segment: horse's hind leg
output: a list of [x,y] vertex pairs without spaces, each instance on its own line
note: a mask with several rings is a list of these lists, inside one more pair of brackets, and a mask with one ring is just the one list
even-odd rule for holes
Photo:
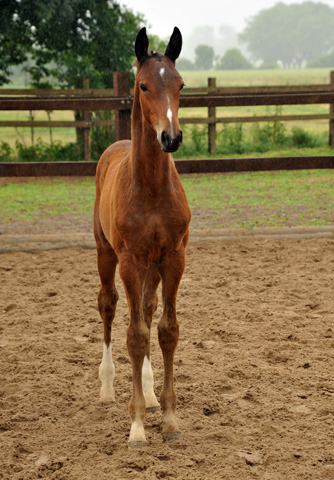
[[[156,292],[161,278],[156,266],[152,264],[147,273],[142,291],[144,320],[149,330],[149,336],[151,332],[152,319],[157,307],[158,301],[158,297]],[[150,340],[149,342],[146,354],[144,358],[142,373],[142,380],[144,399],[145,397],[146,412],[154,413],[161,408],[154,392],[154,383],[153,372],[151,364],[150,345]]]
[[103,357],[99,369],[99,377],[102,384],[100,394],[100,398],[102,402],[106,402],[115,401],[113,384],[115,373],[115,369],[112,357],[111,332],[112,328],[112,322],[114,318],[118,299],[118,294],[115,285],[115,271],[117,263],[117,256],[109,244],[105,241],[103,246],[97,248],[98,253],[97,255],[98,269],[101,281],[101,285],[98,295],[98,309],[103,322],[104,334]]

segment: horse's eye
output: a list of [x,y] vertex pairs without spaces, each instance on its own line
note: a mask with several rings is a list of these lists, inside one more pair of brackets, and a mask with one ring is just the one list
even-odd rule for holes
[[182,84],[180,87],[180,92],[182,90],[185,85],[186,84]]
[[148,88],[143,84],[139,84],[139,86],[143,92],[147,92],[148,90]]

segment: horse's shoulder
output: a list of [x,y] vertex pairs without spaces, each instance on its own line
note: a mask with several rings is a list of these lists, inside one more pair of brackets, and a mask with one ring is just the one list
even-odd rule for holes
[[111,171],[114,171],[125,159],[129,157],[130,150],[131,146],[131,140],[123,140],[114,143],[109,146],[104,152],[100,158],[97,167],[96,176],[103,184],[107,174],[110,175]]

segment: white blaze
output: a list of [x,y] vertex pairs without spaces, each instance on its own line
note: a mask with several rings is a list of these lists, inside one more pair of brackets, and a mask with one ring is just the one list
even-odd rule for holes
[[163,79],[164,78],[165,68],[161,68],[159,73],[160,73],[161,78]]
[[167,99],[168,104],[167,113],[167,117],[170,123],[171,134],[171,138],[173,138],[174,137],[173,133],[172,120],[172,111],[170,107],[170,100],[168,96]]

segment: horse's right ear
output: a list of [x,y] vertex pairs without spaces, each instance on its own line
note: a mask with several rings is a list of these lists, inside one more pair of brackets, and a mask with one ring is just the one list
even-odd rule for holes
[[148,38],[146,32],[146,27],[143,27],[138,33],[136,37],[135,46],[135,53],[138,61],[141,62],[148,56],[148,49],[149,43]]
[[182,36],[180,30],[176,27],[174,27],[174,30],[172,35],[166,48],[165,55],[170,58],[174,63],[179,56],[182,48]]

